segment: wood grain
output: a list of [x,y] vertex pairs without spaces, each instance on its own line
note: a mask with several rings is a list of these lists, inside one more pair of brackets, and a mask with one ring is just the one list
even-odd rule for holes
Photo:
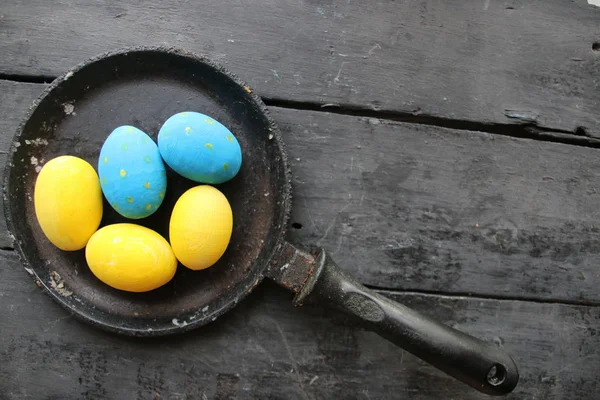
[[174,0],[88,2],[84,0],[11,0],[4,3],[0,15],[0,72],[9,75],[55,76],[94,55],[117,47],[160,44],[181,47],[206,54],[223,63],[254,87],[263,97],[377,110],[389,110],[485,123],[528,123],[600,138],[598,110],[600,99],[596,78],[600,62],[600,53],[592,48],[600,36],[600,9],[583,0],[570,1],[552,0],[501,2],[475,0],[443,2],[424,0],[419,2],[377,1],[364,8],[364,3],[350,0],[246,1],[237,5],[211,0],[197,6]]
[[596,149],[445,129],[428,126],[385,122],[381,120],[290,110],[273,110],[287,141],[294,174],[294,221],[298,224],[292,238],[298,243],[319,245],[328,249],[341,266],[369,285],[394,289],[419,290],[587,302],[598,302],[600,250],[599,225],[600,152]]
[[[600,299],[600,237],[600,208],[596,206],[600,188],[600,150],[418,125],[386,122],[381,120],[323,113],[271,108],[272,113],[283,131],[290,157],[294,179],[293,222],[289,240],[303,246],[322,246],[328,250],[341,267],[366,284],[381,288],[451,293],[583,303],[598,303]],[[5,116],[0,137],[0,153],[6,153],[17,122],[43,86],[0,81],[0,113]],[[1,218],[0,242],[5,248],[11,244]]]
[[[294,176],[294,210],[289,239],[299,245],[327,247],[341,267],[372,287],[402,290],[381,292],[447,324],[505,348],[519,364],[522,380],[510,399],[593,399],[598,391],[600,312],[598,301],[600,249],[599,227],[600,150],[369,118],[271,107],[288,147]],[[471,121],[485,129],[485,124],[535,125],[561,133],[600,137],[598,74],[600,52],[591,47],[600,37],[600,8],[591,7],[586,0],[513,2],[465,1],[404,3],[391,0],[365,4],[351,0],[247,1],[236,5],[210,0],[200,5],[172,0],[159,1],[9,0],[0,9],[0,78],[40,81],[58,75],[87,58],[119,46],[168,44],[204,53],[229,67],[272,104],[378,111],[459,121]],[[143,340],[109,335],[76,321],[37,288],[23,269],[11,247],[4,218],[0,217],[0,399],[393,399],[487,399],[374,334],[352,326],[345,317],[317,308],[292,308],[290,294],[265,282],[233,311],[204,329],[177,337]],[[4,166],[16,126],[43,85],[0,81],[0,167]]]
[[[2,334],[0,338],[0,398],[5,399],[96,399],[390,399],[485,399],[489,398],[450,378],[370,332],[354,328],[341,316],[316,308],[293,308],[290,294],[266,282],[227,316],[200,330],[181,336],[153,340],[131,339],[106,334],[73,319],[40,291],[21,268],[12,252],[0,252],[0,285]],[[521,380],[514,393],[505,399],[591,399],[600,388],[597,372],[600,367],[598,344],[600,333],[600,309],[580,306],[389,293],[382,292],[448,324],[503,347],[513,355],[520,369]]]

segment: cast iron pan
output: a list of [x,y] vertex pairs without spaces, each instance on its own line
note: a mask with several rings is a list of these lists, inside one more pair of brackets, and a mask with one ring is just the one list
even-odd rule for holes
[[[291,176],[280,132],[259,97],[244,83],[222,67],[203,57],[174,48],[148,47],[118,50],[96,57],[59,76],[35,102],[15,136],[5,171],[4,196],[6,218],[16,249],[27,272],[59,303],[81,319],[106,330],[133,336],[157,336],[190,330],[209,323],[233,307],[266,276],[294,292],[296,305],[308,302],[335,307],[354,316],[356,321],[443,371],[484,393],[499,395],[511,392],[518,383],[518,370],[512,359],[501,349],[443,325],[369,290],[340,270],[324,250],[311,256],[285,241],[291,205]],[[96,166],[100,148],[109,133],[118,125],[129,124],[138,127],[156,139],[159,127],[171,115],[185,110],[206,113],[229,127],[239,140],[243,154],[242,169],[233,180],[218,186],[230,200],[234,216],[234,229],[228,249],[217,265],[203,271],[190,271],[180,265],[171,283],[151,292],[136,294],[115,290],[97,280],[86,265],[84,251],[66,252],[57,249],[45,238],[36,220],[32,198],[38,167],[56,156],[68,154],[78,156]],[[164,203],[154,215],[136,222],[153,229],[168,239],[168,223],[174,203],[183,192],[197,184],[168,171],[168,188]],[[105,203],[102,226],[126,221]]]

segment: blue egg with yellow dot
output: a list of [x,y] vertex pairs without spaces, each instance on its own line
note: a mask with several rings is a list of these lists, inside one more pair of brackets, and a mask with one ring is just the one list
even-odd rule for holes
[[242,160],[241,147],[233,133],[221,123],[211,117],[198,112],[187,111],[173,115],[164,122],[158,134],[158,147],[163,160],[177,173],[196,182],[210,184],[220,184],[233,178],[240,171]]
[[134,219],[144,218],[154,213],[161,205],[164,197],[167,185],[165,166],[161,157],[158,147],[151,137],[136,127],[124,125],[113,130],[105,141],[101,149],[98,164],[98,173],[102,190],[104,195],[112,207],[121,215],[127,218]]

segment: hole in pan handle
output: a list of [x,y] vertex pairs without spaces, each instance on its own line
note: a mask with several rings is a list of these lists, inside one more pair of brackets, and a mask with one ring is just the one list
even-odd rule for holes
[[296,293],[294,300],[296,305],[311,303],[333,307],[354,316],[359,323],[426,362],[479,391],[491,395],[504,395],[510,393],[517,385],[519,378],[517,366],[508,354],[496,346],[449,327],[385,297],[367,288],[354,279],[344,273],[324,250],[315,257],[300,250],[291,244],[285,242],[279,250],[278,257],[269,267],[266,275],[284,287]]

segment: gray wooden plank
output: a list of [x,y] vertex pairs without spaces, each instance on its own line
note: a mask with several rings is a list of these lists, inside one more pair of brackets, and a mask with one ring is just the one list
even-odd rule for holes
[[[458,293],[596,303],[600,300],[598,265],[600,261],[600,210],[596,205],[600,183],[600,150],[575,146],[467,132],[413,124],[393,123],[375,119],[323,113],[271,108],[273,114],[284,133],[294,176],[293,222],[301,225],[301,229],[291,229],[290,240],[300,245],[326,247],[340,266],[367,284],[381,288]],[[5,116],[0,137],[0,152],[6,152],[19,119],[43,86],[0,81],[0,113]],[[10,245],[5,226],[0,225],[0,244]]]
[[574,132],[582,126],[589,135],[600,137],[598,110],[600,99],[596,77],[600,61],[600,51],[593,51],[593,44],[600,36],[600,9],[583,0],[569,1],[557,0],[502,2],[476,0],[443,2],[424,0],[418,4],[389,1],[371,2],[368,8],[362,2],[349,0],[273,1],[248,1],[234,5],[216,0],[206,1],[200,6],[174,0],[88,2],[84,0],[12,0],[4,2],[0,14],[0,73],[9,74],[42,75],[56,76],[89,57],[121,46],[162,44],[182,47],[207,54],[226,65],[248,82],[264,97],[396,111],[489,123],[536,123],[542,126]]
[[290,110],[273,110],[287,141],[295,177],[293,221],[296,225],[292,238],[297,243],[318,245],[328,249],[341,266],[355,275],[364,283],[379,287],[529,298],[558,299],[565,301],[598,302],[600,243],[598,236],[600,212],[596,205],[600,186],[600,152],[596,149],[423,126],[386,122],[381,120]]
[[[344,317],[316,308],[293,308],[290,294],[266,282],[229,314],[206,327],[182,336],[152,340],[130,339],[107,334],[74,320],[45,295],[18,265],[16,258],[11,252],[0,252],[0,298],[0,319],[2,327],[0,339],[0,396],[4,399],[198,399],[387,399],[400,398],[423,399],[483,399],[487,397],[450,378],[374,334],[351,326]],[[444,322],[503,347],[513,355],[520,369],[521,381],[509,399],[592,399],[600,388],[597,372],[600,367],[600,308],[567,305],[391,293],[383,293]]]

